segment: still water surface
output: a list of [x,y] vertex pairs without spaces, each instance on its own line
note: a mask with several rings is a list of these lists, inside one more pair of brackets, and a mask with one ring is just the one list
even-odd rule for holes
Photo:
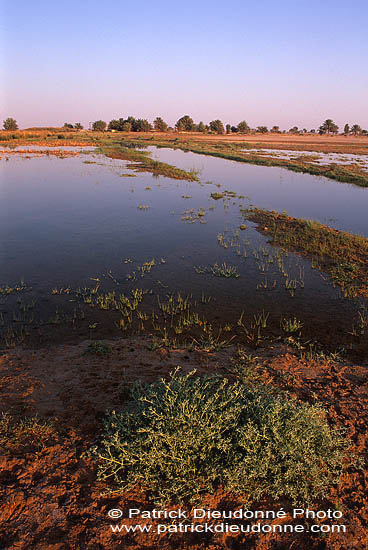
[[[211,310],[214,316],[223,319],[232,319],[244,310],[248,313],[264,310],[275,316],[294,315],[305,321],[329,322],[332,316],[341,325],[355,313],[356,305],[353,301],[342,299],[340,291],[332,287],[327,277],[311,267],[310,262],[292,254],[282,257],[282,266],[296,286],[294,290],[287,289],[277,258],[278,250],[267,243],[267,239],[256,231],[253,224],[245,221],[247,228],[243,231],[238,228],[244,221],[240,209],[250,205],[282,211],[286,209],[290,215],[316,219],[338,228],[368,235],[367,202],[368,190],[303,174],[294,174],[283,169],[255,166],[173,150],[150,148],[153,157],[187,170],[194,168],[200,171],[201,183],[174,180],[140,172],[133,177],[125,162],[93,154],[60,159],[52,156],[29,157],[11,154],[8,161],[1,159],[0,210],[0,285],[13,284],[23,278],[32,289],[31,295],[47,302],[54,288],[69,286],[73,288],[91,283],[91,278],[103,278],[107,288],[114,288],[113,277],[119,284],[119,292],[127,292],[136,287],[152,289],[151,306],[160,296],[180,292],[199,298],[203,293],[212,297]],[[223,261],[237,269],[238,278],[215,277],[209,272],[197,273]],[[156,264],[144,278],[137,276],[138,266],[154,258]],[[210,193],[234,190],[238,196],[215,201]],[[0,310],[5,312],[7,305],[3,301]]]

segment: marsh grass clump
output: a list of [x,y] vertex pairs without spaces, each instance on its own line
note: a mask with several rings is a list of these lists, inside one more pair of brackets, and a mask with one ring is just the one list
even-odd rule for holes
[[287,334],[299,334],[303,326],[303,325],[295,316],[292,318],[282,318],[280,324],[283,331]]
[[16,418],[8,413],[2,413],[0,416],[0,452],[7,454],[22,454],[26,451],[32,452],[41,450],[49,440],[57,438],[57,434],[54,425],[50,422],[45,421],[36,416],[32,417]]
[[23,291],[30,290],[30,286],[28,288],[23,279],[18,283],[10,286],[8,285],[0,286],[0,295],[7,295],[17,293]]
[[221,340],[221,334],[222,330],[220,329],[217,336],[214,335],[210,326],[204,335],[197,337],[199,339],[193,338],[189,349],[193,349],[200,350],[207,352],[219,351],[226,348],[226,347],[230,346],[231,342],[235,337],[235,336],[229,339]]
[[225,194],[223,193],[217,192],[213,192],[215,193],[211,193],[211,198],[213,198],[215,200],[219,200],[225,197]]
[[223,262],[220,266],[216,263],[212,266],[203,266],[205,267],[198,266],[194,266],[195,271],[199,274],[209,273],[217,277],[232,278],[239,278],[240,276],[237,270],[236,266],[230,266]]
[[83,353],[83,355],[94,355],[106,357],[110,355],[111,351],[111,347],[105,343],[100,341],[97,341],[90,343],[86,349]]
[[358,337],[364,336],[368,329],[368,311],[366,307],[362,306],[360,310],[358,311],[356,320],[353,322],[351,330],[351,331],[348,332],[353,336]]
[[269,316],[269,312],[262,311],[255,314],[248,324],[243,321],[243,312],[241,315],[237,323],[238,327],[240,327],[244,335],[246,341],[248,345],[254,348],[258,347],[264,338],[262,332],[267,327],[267,323]]
[[111,481],[122,491],[137,484],[149,489],[153,503],[198,501],[201,494],[215,491],[218,486],[243,496],[246,504],[264,497],[290,499],[294,502],[305,503],[325,494],[331,484],[337,482],[342,471],[347,452],[347,444],[340,430],[329,426],[324,410],[318,405],[312,405],[272,393],[263,386],[249,387],[241,382],[230,383],[227,379],[216,377],[198,377],[194,371],[182,376],[178,369],[166,380],[162,378],[149,385],[136,384],[131,391],[131,398],[124,409],[109,413],[103,422],[103,437],[99,445],[92,449],[92,454],[99,463],[99,479]]

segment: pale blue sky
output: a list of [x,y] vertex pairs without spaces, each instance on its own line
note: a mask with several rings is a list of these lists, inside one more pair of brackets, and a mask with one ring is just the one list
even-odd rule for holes
[[267,0],[191,1],[98,1],[2,0],[1,33],[3,94],[0,119],[11,116],[17,119],[21,127],[81,122],[85,125],[94,120],[133,116],[151,119],[161,115],[171,125],[182,115],[189,114],[198,122],[220,118],[226,123],[235,124],[244,119],[252,126],[277,124],[286,129],[294,125],[307,128],[318,127],[325,118],[332,118],[340,125],[357,123],[368,128],[368,82],[367,59],[368,2],[364,0],[295,0],[273,1]]

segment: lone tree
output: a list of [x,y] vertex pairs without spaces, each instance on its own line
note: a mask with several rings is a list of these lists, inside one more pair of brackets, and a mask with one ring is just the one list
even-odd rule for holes
[[73,124],[69,123],[64,123],[63,128],[68,129],[73,129]]
[[92,127],[94,131],[100,131],[102,132],[106,130],[106,126],[107,126],[106,122],[101,120],[100,120],[93,122],[93,123]]
[[136,122],[136,130],[134,131],[141,132],[147,132],[152,130],[152,126],[147,119],[137,119]]
[[3,121],[3,126],[4,130],[18,130],[18,126],[17,121],[13,118],[10,117]]
[[250,128],[249,126],[245,120],[244,120],[240,122],[237,127],[237,131],[242,134],[246,134],[250,132]]
[[339,133],[338,132],[338,128],[339,128],[334,122],[332,119],[326,119],[323,124],[319,127],[319,133],[320,135],[325,134],[329,135],[330,133],[335,134]]
[[120,127],[119,120],[115,119],[113,119],[109,122],[108,126],[108,130],[118,130],[122,129]]
[[[136,119],[130,115],[126,120],[122,116],[118,119],[113,119],[109,122],[108,126],[108,130],[111,130],[127,132],[135,131],[143,131],[142,129],[145,125],[141,119]],[[149,129],[153,128],[148,121],[144,121],[149,125]]]
[[78,130],[82,130],[83,129],[83,125],[79,122],[78,122],[74,124],[74,128]]
[[195,129],[195,125],[192,118],[188,115],[185,115],[178,120],[175,125],[178,131],[194,131]]
[[268,128],[265,126],[258,126],[257,128],[257,132],[262,133],[268,133]]
[[231,126],[230,124],[226,124],[226,134],[230,134],[231,132]]
[[132,126],[131,122],[126,121],[124,122],[123,122],[121,127],[121,131],[126,132],[131,132],[132,130]]
[[129,123],[131,126],[131,131],[137,131],[137,119],[134,119],[136,118],[132,116],[128,116],[126,120],[120,119],[119,120],[119,121],[123,121],[122,124],[127,123]]
[[225,131],[224,128],[222,121],[218,119],[215,120],[210,122],[209,127],[210,125],[210,130],[217,133],[218,134],[224,134]]
[[197,131],[203,133],[206,131],[206,127],[203,122],[204,121],[200,121],[197,127]]
[[271,130],[272,133],[280,133],[280,129],[278,125],[274,125]]
[[157,130],[161,132],[166,132],[168,127],[167,123],[160,117],[157,117],[154,121],[154,128]]
[[360,135],[362,133],[362,129],[361,128],[358,124],[354,124],[351,128],[351,133],[355,136]]

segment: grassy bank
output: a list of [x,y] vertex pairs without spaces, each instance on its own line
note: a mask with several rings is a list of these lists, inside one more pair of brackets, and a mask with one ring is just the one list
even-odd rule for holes
[[256,222],[261,233],[269,236],[271,243],[293,251],[301,253],[312,259],[314,266],[330,275],[334,284],[340,286],[346,296],[360,296],[368,297],[368,238],[333,229],[315,221],[300,219],[276,212],[254,208],[244,211],[245,217],[249,220]]
[[149,172],[157,176],[164,176],[174,179],[194,181],[198,181],[197,173],[193,170],[189,172],[178,168],[172,165],[151,159],[149,152],[140,151],[121,146],[114,145],[113,147],[102,145],[99,150],[103,154],[109,158],[125,160],[130,162],[129,168],[139,172]]

